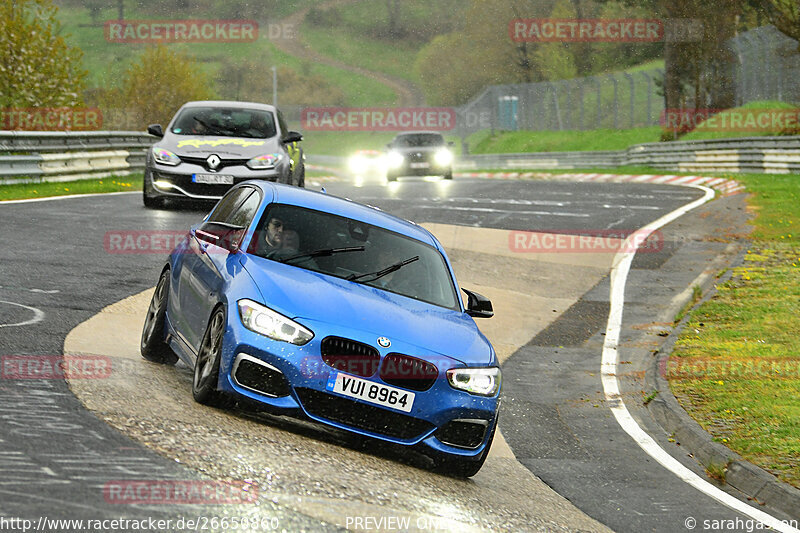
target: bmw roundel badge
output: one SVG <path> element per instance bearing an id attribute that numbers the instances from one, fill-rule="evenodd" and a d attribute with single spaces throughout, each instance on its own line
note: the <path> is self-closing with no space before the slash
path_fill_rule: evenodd
<path id="1" fill-rule="evenodd" d="M 388 338 L 384 337 L 379 337 L 377 340 L 378 345 L 384 348 L 387 348 L 391 346 L 391 342 Z"/>

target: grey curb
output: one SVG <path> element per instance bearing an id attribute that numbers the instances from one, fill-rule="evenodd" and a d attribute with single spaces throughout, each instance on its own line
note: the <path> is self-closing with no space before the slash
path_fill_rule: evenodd
<path id="1" fill-rule="evenodd" d="M 662 376 L 660 369 L 664 368 L 678 338 L 692 314 L 688 313 L 659 348 L 657 355 L 646 372 L 645 379 L 647 390 L 658 392 L 657 396 L 647 404 L 648 411 L 658 424 L 679 443 L 689 453 L 706 468 L 712 465 L 720 466 L 727 465 L 725 483 L 741 492 L 757 503 L 767 505 L 792 517 L 797 517 L 800 509 L 800 490 L 787 483 L 780 481 L 773 475 L 746 460 L 725 446 L 714 441 L 709 433 L 704 430 L 681 406 L 671 391 L 668 381 Z M 691 310 L 693 311 L 716 293 L 715 284 L 718 280 L 710 277 L 702 286 L 704 296 Z M 732 267 L 743 263 L 743 252 L 732 262 Z M 731 277 L 729 272 L 723 279 Z"/>

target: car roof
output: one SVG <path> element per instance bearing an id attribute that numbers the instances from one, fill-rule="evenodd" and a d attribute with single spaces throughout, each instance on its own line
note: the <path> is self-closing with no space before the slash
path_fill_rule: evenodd
<path id="1" fill-rule="evenodd" d="M 271 192 L 273 196 L 273 202 L 299 206 L 365 222 L 418 240 L 435 247 L 439 248 L 438 243 L 427 230 L 414 223 L 384 212 L 377 208 L 358 203 L 354 201 L 321 192 L 260 180 L 253 180 L 247 183 L 255 184 L 264 190 L 267 195 Z"/>
<path id="2" fill-rule="evenodd" d="M 260 109 L 274 112 L 276 109 L 274 106 L 266 104 L 254 102 L 231 101 L 211 100 L 205 101 L 193 101 L 187 102 L 182 106 L 183 108 L 192 107 L 223 107 L 241 109 Z"/>

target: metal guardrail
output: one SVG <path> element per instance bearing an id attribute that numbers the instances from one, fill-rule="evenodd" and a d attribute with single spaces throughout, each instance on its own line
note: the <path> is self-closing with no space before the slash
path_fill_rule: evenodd
<path id="1" fill-rule="evenodd" d="M 113 175 L 125 175 L 144 169 L 146 151 L 157 139 L 151 135 L 141 132 L 40 132 L 0 131 L 0 184 L 67 180 L 103 177 Z"/>
<path id="2" fill-rule="evenodd" d="M 730 172 L 783 173 L 800 172 L 800 136 L 758 137 L 639 144 L 620 151 L 528 153 L 522 154 L 488 154 L 461 156 L 456 165 L 458 169 L 550 169 L 609 168 L 621 166 L 646 166 L 662 170 L 694 172 Z"/>
<path id="3" fill-rule="evenodd" d="M 492 169 L 513 170 L 603 168 L 626 166 L 646 166 L 662 170 L 694 172 L 729 172 L 800 173 L 800 136 L 756 137 L 640 144 L 618 151 L 554 152 L 510 154 L 484 154 L 459 156 L 455 165 L 457 170 Z M 127 174 L 144 169 L 146 149 L 157 139 L 149 134 L 137 132 L 2 132 L 0 136 L 0 183 L 55 181 Z M 310 164 L 344 167 L 345 157 L 309 154 L 307 160 Z"/>
<path id="4" fill-rule="evenodd" d="M 145 149 L 152 145 L 157 139 L 149 134 L 142 132 L 118 131 L 64 132 L 0 131 L 0 155 L 13 152 L 29 152 L 33 153 L 50 152 L 66 152 L 78 150 L 86 151 L 97 150 L 132 150 Z"/>

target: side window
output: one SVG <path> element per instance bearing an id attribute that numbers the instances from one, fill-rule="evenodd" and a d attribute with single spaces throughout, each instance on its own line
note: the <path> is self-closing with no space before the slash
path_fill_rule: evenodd
<path id="1" fill-rule="evenodd" d="M 237 206 L 244 197 L 246 195 L 252 192 L 252 189 L 248 187 L 241 187 L 230 191 L 229 191 L 217 204 L 206 223 L 221 222 L 227 222 Z"/>
<path id="2" fill-rule="evenodd" d="M 227 222 L 230 224 L 235 226 L 248 227 L 253 219 L 260 204 L 260 196 L 257 192 L 253 191 L 241 204 L 236 210 Z"/>
<path id="3" fill-rule="evenodd" d="M 220 201 L 207 221 L 196 232 L 197 237 L 205 241 L 229 250 L 233 250 L 237 248 L 246 231 L 246 228 L 237 229 L 236 226 L 245 226 L 246 222 L 240 222 L 248 217 L 251 219 L 260 202 L 258 194 L 250 187 L 240 187 L 230 191 Z"/>

